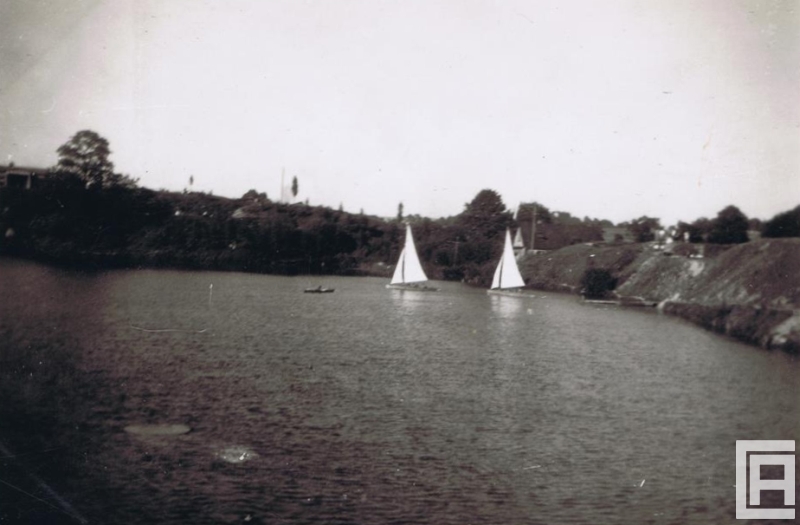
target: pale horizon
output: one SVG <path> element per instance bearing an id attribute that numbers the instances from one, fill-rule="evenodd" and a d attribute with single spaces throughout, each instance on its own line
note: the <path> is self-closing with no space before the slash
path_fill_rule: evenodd
<path id="1" fill-rule="evenodd" d="M 660 2 L 644 4 L 623 0 L 595 4 L 588 2 L 397 2 L 345 1 L 336 3 L 167 1 L 100 0 L 71 3 L 10 1 L 0 7 L 0 162 L 46 167 L 57 163 L 56 149 L 79 130 L 91 129 L 109 140 L 116 171 L 139 178 L 141 186 L 181 191 L 194 176 L 194 190 L 238 198 L 251 188 L 279 199 L 281 171 L 300 180 L 297 200 L 390 218 L 403 201 L 405 213 L 435 218 L 456 215 L 482 188 L 497 190 L 511 211 L 521 202 L 537 201 L 552 209 L 621 223 L 644 215 L 660 218 L 665 225 L 709 217 L 732 203 L 750 217 L 767 219 L 800 203 L 800 15 L 792 2 Z"/>

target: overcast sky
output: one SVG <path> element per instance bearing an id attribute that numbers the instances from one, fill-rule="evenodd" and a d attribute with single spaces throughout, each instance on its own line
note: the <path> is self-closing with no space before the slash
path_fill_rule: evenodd
<path id="1" fill-rule="evenodd" d="M 49 167 L 57 161 L 55 150 L 79 130 L 92 129 L 110 140 L 116 170 L 140 178 L 143 186 L 181 190 L 193 174 L 196 189 L 236 197 L 253 188 L 278 198 L 282 169 L 299 179 L 300 200 L 391 217 L 402 200 L 406 212 L 435 217 L 457 214 L 481 188 L 496 189 L 509 207 L 535 199 L 556 210 L 620 221 L 647 214 L 670 222 L 714 215 L 727 204 L 736 204 L 749 216 L 765 218 L 800 204 L 800 10 L 795 3 L 721 0 L 683 1 L 412 1 L 408 0 L 264 1 L 141 0 L 95 1 L 4 0 L 0 5 L 0 162 Z"/>

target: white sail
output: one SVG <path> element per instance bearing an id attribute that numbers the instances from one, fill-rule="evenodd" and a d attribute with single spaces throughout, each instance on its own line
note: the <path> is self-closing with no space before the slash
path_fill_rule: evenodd
<path id="1" fill-rule="evenodd" d="M 516 248 L 524 248 L 524 243 L 522 235 L 522 229 L 523 228 L 519 227 L 516 232 L 514 239 L 513 247 Z"/>
<path id="2" fill-rule="evenodd" d="M 399 258 L 390 284 L 406 284 L 427 281 L 427 277 L 424 272 L 418 257 L 414 243 L 410 225 L 407 224 L 406 233 L 405 244 Z"/>
<path id="3" fill-rule="evenodd" d="M 516 263 L 513 252 L 510 231 L 506 231 L 505 242 L 502 256 L 494 274 L 491 289 L 517 288 L 525 285 Z"/>
<path id="4" fill-rule="evenodd" d="M 403 249 L 400 255 L 391 280 L 390 284 L 398 284 L 404 282 L 403 278 L 404 268 L 405 253 L 405 249 Z"/>

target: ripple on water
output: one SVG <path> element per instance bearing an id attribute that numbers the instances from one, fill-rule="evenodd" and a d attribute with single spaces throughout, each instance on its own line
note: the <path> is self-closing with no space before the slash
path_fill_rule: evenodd
<path id="1" fill-rule="evenodd" d="M 192 430 L 189 426 L 181 424 L 137 424 L 124 427 L 124 431 L 129 434 L 144 436 L 172 436 L 186 434 Z"/>
<path id="2" fill-rule="evenodd" d="M 37 271 L 32 279 L 0 264 L 0 282 L 11 290 L 0 303 L 0 330 L 12 325 L 16 338 L 64 349 L 72 369 L 92 380 L 80 391 L 67 382 L 56 392 L 71 397 L 62 418 L 84 431 L 63 437 L 65 462 L 72 469 L 49 477 L 93 523 L 360 523 L 366 525 L 382 523 L 713 523 L 732 522 L 735 511 L 731 443 L 745 435 L 800 439 L 796 424 L 786 414 L 797 412 L 800 382 L 797 363 L 774 353 L 759 352 L 650 312 L 587 308 L 562 295 L 516 303 L 514 297 L 495 300 L 479 290 L 446 284 L 440 294 L 387 294 L 380 279 L 325 278 L 338 292 L 318 302 L 299 292 L 303 279 L 237 274 L 214 274 L 214 308 L 208 307 L 208 272 L 124 271 L 89 276 Z M 182 332 L 149 333 L 131 329 L 129 325 L 206 330 L 202 335 Z M 59 301 L 30 302 L 29 297 L 59 297 Z M 48 361 L 37 358 L 35 372 Z"/>

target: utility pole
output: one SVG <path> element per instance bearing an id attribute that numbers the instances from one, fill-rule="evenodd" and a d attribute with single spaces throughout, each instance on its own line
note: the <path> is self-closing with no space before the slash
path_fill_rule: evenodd
<path id="1" fill-rule="evenodd" d="M 285 203 L 285 189 L 284 180 L 285 172 L 285 168 L 282 168 L 281 183 L 280 201 L 281 203 Z"/>

